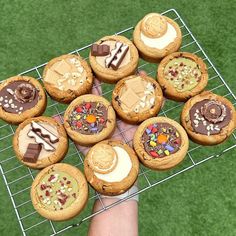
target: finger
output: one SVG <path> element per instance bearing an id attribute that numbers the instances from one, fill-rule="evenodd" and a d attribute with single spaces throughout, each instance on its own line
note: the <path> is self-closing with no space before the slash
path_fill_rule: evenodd
<path id="1" fill-rule="evenodd" d="M 101 82 L 95 78 L 94 79 L 94 84 L 92 88 L 92 94 L 99 95 L 103 94 L 102 93 Z"/>

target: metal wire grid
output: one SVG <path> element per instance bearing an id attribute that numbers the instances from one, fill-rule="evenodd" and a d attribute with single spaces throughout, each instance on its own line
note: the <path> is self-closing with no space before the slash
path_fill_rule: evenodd
<path id="1" fill-rule="evenodd" d="M 38 235 L 41 230 L 46 235 L 55 235 L 78 226 L 94 216 L 122 202 L 127 200 L 133 196 L 143 192 L 199 165 L 209 160 L 220 156 L 236 147 L 236 135 L 234 132 L 231 136 L 225 143 L 214 147 L 204 147 L 190 142 L 190 147 L 187 156 L 182 164 L 173 170 L 166 172 L 156 172 L 141 166 L 139 174 L 139 190 L 131 195 L 110 205 L 105 206 L 99 194 L 90 188 L 90 197 L 87 207 L 80 216 L 66 222 L 53 222 L 43 218 L 33 209 L 30 198 L 29 192 L 33 181 L 38 171 L 26 167 L 18 162 L 13 152 L 11 141 L 16 127 L 0 121 L 0 169 L 10 198 L 22 231 L 22 235 Z M 209 77 L 209 83 L 207 89 L 228 98 L 235 106 L 236 102 L 236 97 L 206 54 L 179 14 L 175 9 L 170 9 L 162 13 L 162 14 L 174 19 L 180 26 L 183 36 L 183 41 L 181 51 L 188 51 L 196 54 L 203 58 L 208 67 Z M 83 156 L 71 140 L 69 146 L 69 151 L 64 161 L 77 167 L 83 170 Z M 167 116 L 178 121 L 183 104 L 167 100 L 159 115 Z M 45 114 L 47 116 L 57 116 L 61 118 L 67 106 L 54 101 L 48 96 L 48 105 Z M 42 71 L 47 62 L 21 73 L 21 75 L 27 75 L 35 77 L 41 80 L 42 76 Z M 155 77 L 156 69 L 156 65 L 140 60 L 139 70 L 145 70 L 150 75 Z M 103 96 L 110 100 L 112 91 L 114 86 L 101 83 Z M 71 54 L 78 54 L 87 59 L 88 54 L 91 44 L 71 52 Z M 130 143 L 133 140 L 128 140 L 124 134 L 128 132 L 129 126 L 124 130 L 120 125 L 120 121 L 118 121 L 116 135 L 122 135 L 126 143 Z M 98 198 L 102 206 L 101 210 L 91 214 L 91 209 L 93 200 Z M 123 35 L 131 39 L 132 36 L 133 26 L 115 34 L 117 35 Z"/>

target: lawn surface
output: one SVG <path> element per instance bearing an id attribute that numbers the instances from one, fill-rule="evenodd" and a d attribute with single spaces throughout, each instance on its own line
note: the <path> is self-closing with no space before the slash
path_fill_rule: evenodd
<path id="1" fill-rule="evenodd" d="M 161 12 L 174 7 L 180 14 L 193 32 L 208 55 L 232 89 L 236 93 L 235 65 L 236 51 L 236 30 L 235 23 L 236 1 L 224 1 L 220 0 L 212 1 L 179 0 L 139 1 L 126 0 L 106 1 L 77 0 L 39 1 L 28 0 L 20 1 L 14 0 L 8 1 L 0 0 L 1 11 L 0 16 L 0 81 L 10 77 L 34 66 L 45 62 L 56 56 L 66 53 L 96 40 L 105 35 L 109 35 L 136 24 L 139 19 L 149 12 Z M 140 236 L 149 235 L 177 236 L 192 235 L 232 236 L 236 234 L 236 154 L 235 150 L 227 153 L 220 158 L 209 161 L 140 195 L 139 210 L 139 228 Z M 2 236 L 21 235 L 21 231 L 11 202 L 2 178 L 0 178 L 0 231 Z M 86 235 L 88 223 L 84 223 L 78 228 L 67 231 L 62 235 Z M 30 235 L 48 235 L 48 227 L 42 225 L 39 229 Z M 204 155 L 210 155 L 214 149 L 204 149 Z M 0 153 L 0 160 L 4 159 L 4 155 L 10 155 L 13 151 L 6 153 Z M 202 150 L 195 152 L 196 158 L 201 158 Z M 154 173 L 149 178 L 153 178 L 158 174 Z M 0 130 L 1 135 L 8 131 Z M 13 175 L 17 176 L 20 172 L 16 171 Z"/>

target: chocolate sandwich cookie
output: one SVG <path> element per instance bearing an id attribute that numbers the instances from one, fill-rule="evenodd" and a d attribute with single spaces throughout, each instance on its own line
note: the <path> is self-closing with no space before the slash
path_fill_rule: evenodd
<path id="1" fill-rule="evenodd" d="M 13 140 L 13 148 L 16 154 L 16 157 L 24 164 L 32 168 L 36 169 L 40 169 L 60 161 L 63 159 L 67 152 L 68 148 L 68 140 L 66 132 L 63 126 L 50 117 L 44 117 L 42 116 L 40 117 L 28 119 L 19 125 L 14 135 Z"/>
<path id="2" fill-rule="evenodd" d="M 59 102 L 66 103 L 70 102 L 77 97 L 85 93 L 89 93 L 92 87 L 93 81 L 93 77 L 91 69 L 87 62 L 78 55 L 62 55 L 51 60 L 46 66 L 43 73 L 43 80 L 45 88 L 51 97 Z"/>
<path id="3" fill-rule="evenodd" d="M 234 130 L 236 126 L 236 116 L 235 109 L 233 105 L 230 101 L 225 98 L 215 94 L 209 91 L 206 91 L 188 100 L 184 106 L 181 115 L 181 121 L 189 136 L 193 141 L 202 145 L 214 145 L 222 142 L 226 140 L 231 134 Z"/>
<path id="4" fill-rule="evenodd" d="M 64 115 L 64 125 L 67 132 L 71 139 L 80 144 L 87 146 L 98 142 L 110 136 L 113 132 L 115 128 L 116 120 L 115 113 L 110 103 L 104 98 L 100 96 L 90 94 L 81 96 L 74 100 L 68 107 Z"/>
<path id="5" fill-rule="evenodd" d="M 138 123 L 151 117 L 156 115 L 160 110 L 162 105 L 163 99 L 162 91 L 159 85 L 153 78 L 146 75 L 132 75 L 121 80 L 117 83 L 113 91 L 112 98 L 112 103 L 114 108 L 120 117 L 124 120 L 129 123 Z"/>
<path id="6" fill-rule="evenodd" d="M 185 101 L 190 98 L 202 92 L 207 85 L 208 79 L 207 67 L 203 60 L 194 54 L 186 52 L 176 52 L 169 55 L 162 60 L 158 67 L 158 81 L 162 88 L 165 96 L 169 98 L 176 101 Z"/>
<path id="7" fill-rule="evenodd" d="M 97 144 L 90 149 L 84 161 L 84 169 L 87 180 L 92 186 L 95 190 L 105 195 L 117 195 L 121 194 L 125 192 L 133 185 L 137 178 L 139 170 L 139 163 L 138 159 L 133 150 L 126 144 L 120 141 L 110 140 L 106 140 Z"/>
<path id="8" fill-rule="evenodd" d="M 41 115 L 45 110 L 47 102 L 46 96 L 44 91 L 40 83 L 35 79 L 31 77 L 25 76 L 17 76 L 9 78 L 0 84 L 0 118 L 10 123 L 14 124 L 18 124 L 24 121 L 25 119 Z"/>
<path id="9" fill-rule="evenodd" d="M 155 117 L 147 120 L 142 123 L 138 128 L 134 136 L 133 144 L 136 152 L 139 157 L 140 161 L 147 167 L 156 170 L 167 170 L 176 166 L 183 160 L 186 155 L 189 146 L 189 142 L 188 137 L 185 131 L 181 125 L 175 121 L 171 119 L 164 117 Z"/>
<path id="10" fill-rule="evenodd" d="M 83 210 L 86 205 L 88 198 L 88 185 L 86 180 L 84 176 L 80 170 L 75 167 L 68 164 L 63 163 L 60 163 L 49 166 L 41 171 L 36 177 L 32 185 L 31 190 L 31 197 L 32 203 L 35 209 L 39 214 L 48 219 L 55 221 L 61 221 L 68 220 L 76 216 Z"/>
<path id="11" fill-rule="evenodd" d="M 139 57 L 138 52 L 136 48 L 131 41 L 123 36 L 106 36 L 101 39 L 92 45 L 89 58 L 91 66 L 97 78 L 105 82 L 110 83 L 115 83 L 122 78 L 132 74 L 136 71 L 138 64 Z"/>
<path id="12" fill-rule="evenodd" d="M 164 57 L 171 53 L 177 51 L 180 47 L 182 40 L 182 34 L 179 26 L 176 22 L 169 18 L 161 15 L 157 13 L 148 13 L 143 19 L 139 21 L 134 30 L 133 35 L 133 41 L 135 45 L 139 51 L 139 53 L 143 59 L 152 62 L 156 63 L 160 61 Z"/>

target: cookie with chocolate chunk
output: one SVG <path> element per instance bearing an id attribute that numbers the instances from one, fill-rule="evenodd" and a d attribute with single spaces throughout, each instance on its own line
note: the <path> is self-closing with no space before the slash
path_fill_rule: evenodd
<path id="1" fill-rule="evenodd" d="M 113 91 L 112 98 L 112 103 L 114 108 L 120 117 L 125 121 L 129 123 L 133 123 L 133 124 L 141 122 L 146 119 L 156 115 L 160 110 L 162 105 L 163 99 L 162 91 L 158 83 L 153 78 L 146 75 L 132 75 L 119 81 L 116 85 Z"/>
<path id="2" fill-rule="evenodd" d="M 207 85 L 208 81 L 208 76 L 207 67 L 203 60 L 199 57 L 194 54 L 186 52 L 176 52 L 169 55 L 162 60 L 159 65 L 157 73 L 158 81 L 162 89 L 165 96 L 170 99 L 177 101 L 185 101 L 194 96 L 202 92 Z"/>
<path id="3" fill-rule="evenodd" d="M 102 81 L 109 83 L 115 83 L 119 80 L 134 73 L 137 69 L 139 57 L 138 52 L 136 48 L 131 41 L 123 36 L 114 35 L 112 36 L 108 36 L 104 37 L 92 45 L 89 57 L 90 64 L 97 78 Z"/>
<path id="4" fill-rule="evenodd" d="M 31 168 L 38 169 L 43 168 L 60 161 L 64 158 L 67 152 L 68 148 L 68 140 L 66 132 L 63 126 L 52 118 L 48 117 L 41 116 L 41 117 L 32 118 L 26 120 L 18 126 L 14 135 L 13 140 L 13 148 L 16 154 L 16 157 L 25 165 Z"/>
<path id="5" fill-rule="evenodd" d="M 224 141 L 231 135 L 234 130 L 236 126 L 236 114 L 235 109 L 232 103 L 224 97 L 215 94 L 209 91 L 206 91 L 188 100 L 185 104 L 182 111 L 181 116 L 181 121 L 189 136 L 193 141 L 202 145 L 215 145 L 220 143 Z"/>
<path id="6" fill-rule="evenodd" d="M 24 121 L 25 119 L 40 115 L 44 112 L 46 108 L 47 102 L 46 96 L 42 86 L 37 80 L 31 77 L 25 76 L 15 76 L 3 81 L 0 85 L 0 118 L 4 120 L 9 123 L 18 124 Z"/>
<path id="7" fill-rule="evenodd" d="M 44 70 L 43 75 L 43 81 L 46 89 L 50 96 L 54 99 L 59 102 L 66 103 L 70 103 L 74 99 L 79 96 L 90 92 L 93 82 L 93 77 L 91 69 L 87 62 L 78 55 L 63 55 L 55 58 L 48 62 Z"/>
<path id="8" fill-rule="evenodd" d="M 126 144 L 120 141 L 114 140 L 106 140 L 96 144 L 90 149 L 85 158 L 84 163 L 84 170 L 87 181 L 90 183 L 95 190 L 105 195 L 118 195 L 123 193 L 127 191 L 133 185 L 136 180 L 138 176 L 139 168 L 139 162 L 137 157 L 134 151 Z"/>
<path id="9" fill-rule="evenodd" d="M 161 15 L 157 13 L 148 13 L 144 18 L 139 21 L 135 28 L 133 32 L 133 41 L 139 52 L 139 55 L 145 60 L 153 63 L 157 63 L 163 58 L 169 54 L 177 51 L 180 47 L 182 40 L 182 34 L 179 25 L 173 20 L 165 16 Z"/>
<path id="10" fill-rule="evenodd" d="M 141 162 L 147 167 L 156 170 L 167 170 L 174 167 L 180 163 L 185 157 L 189 146 L 189 142 L 188 137 L 185 131 L 181 125 L 175 121 L 166 117 L 155 117 L 147 120 L 142 123 L 138 128 L 134 136 L 133 143 L 134 148 Z"/>
<path id="11" fill-rule="evenodd" d="M 88 197 L 88 185 L 86 180 L 84 176 L 81 171 L 77 168 L 68 164 L 62 163 L 51 165 L 39 172 L 32 184 L 31 191 L 31 198 L 33 206 L 38 213 L 42 216 L 48 219 L 55 221 L 61 221 L 68 220 L 76 216 L 83 210 L 87 203 Z"/>
<path id="12" fill-rule="evenodd" d="M 88 94 L 79 97 L 72 102 L 71 103 L 66 110 L 64 116 L 64 126 L 70 138 L 81 145 L 86 146 L 94 144 L 111 136 L 115 128 L 116 122 L 116 117 L 115 112 L 110 103 L 104 98 L 96 95 Z"/>

